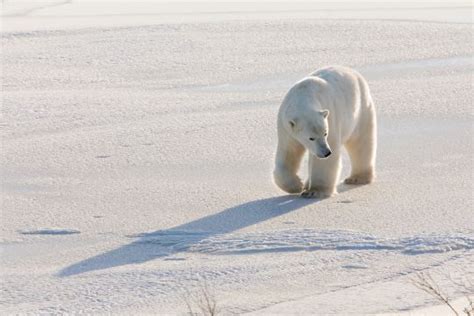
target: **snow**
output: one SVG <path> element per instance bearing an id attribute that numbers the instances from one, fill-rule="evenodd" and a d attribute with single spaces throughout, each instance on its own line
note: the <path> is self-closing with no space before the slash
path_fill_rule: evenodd
<path id="1" fill-rule="evenodd" d="M 277 21 L 283 19 L 380 20 L 432 21 L 440 23 L 472 23 L 472 16 L 469 1 L 446 2 L 442 3 L 419 0 L 412 4 L 407 0 L 394 2 L 366 1 L 300 1 L 296 2 L 286 1 L 241 1 L 223 0 L 198 1 L 192 0 L 164 1 L 142 0 L 131 5 L 129 1 L 54 0 L 26 1 L 5 0 L 3 7 L 4 30 L 15 32 L 27 32 L 41 30 L 56 30 L 88 28 L 92 26 L 99 27 L 118 27 L 144 25 L 179 24 L 194 22 L 220 22 L 232 20 L 239 21 L 244 21 L 264 19 L 270 21 Z"/>
<path id="2" fill-rule="evenodd" d="M 400 313 L 397 315 L 414 316 L 441 316 L 451 314 L 454 312 L 444 303 L 443 304 L 432 306 L 420 308 Z M 456 311 L 460 312 L 460 311 L 464 312 L 467 306 L 470 306 L 470 301 L 465 297 L 463 297 L 458 299 L 452 300 L 450 303 Z M 382 315 L 384 316 L 395 315 L 388 313 Z"/>
<path id="3" fill-rule="evenodd" d="M 296 9 L 292 3 L 208 3 L 120 2 L 4 2 L 2 10 L 2 164 L 0 269 L 2 314 L 57 313 L 129 314 L 184 313 L 188 310 L 182 295 L 198 293 L 203 281 L 210 286 L 223 313 L 254 314 L 364 314 L 431 313 L 438 302 L 413 286 L 410 280 L 418 271 L 429 272 L 452 298 L 460 298 L 469 291 L 456 285 L 462 280 L 474 285 L 474 227 L 472 223 L 473 195 L 472 81 L 473 77 L 471 3 L 299 3 Z M 373 185 L 359 187 L 339 185 L 339 195 L 320 201 L 285 195 L 272 184 L 271 173 L 276 142 L 276 116 L 279 103 L 291 84 L 315 69 L 328 64 L 342 64 L 358 69 L 367 77 L 378 111 L 379 126 L 378 177 Z M 348 158 L 344 156 L 343 176 L 349 173 Z"/>

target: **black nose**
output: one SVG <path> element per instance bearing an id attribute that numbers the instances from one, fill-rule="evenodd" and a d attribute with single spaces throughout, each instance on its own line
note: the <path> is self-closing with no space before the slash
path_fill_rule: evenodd
<path id="1" fill-rule="evenodd" d="M 330 151 L 328 151 L 325 156 L 325 158 L 326 158 L 330 156 L 332 152 Z"/>

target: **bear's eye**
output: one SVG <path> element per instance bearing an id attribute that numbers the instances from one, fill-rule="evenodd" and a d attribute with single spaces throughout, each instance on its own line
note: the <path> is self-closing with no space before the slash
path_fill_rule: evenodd
<path id="1" fill-rule="evenodd" d="M 310 141 L 314 141 L 315 139 L 316 138 L 311 138 L 313 137 L 309 138 Z"/>
<path id="2" fill-rule="evenodd" d="M 328 135 L 327 131 L 324 135 L 326 137 Z"/>

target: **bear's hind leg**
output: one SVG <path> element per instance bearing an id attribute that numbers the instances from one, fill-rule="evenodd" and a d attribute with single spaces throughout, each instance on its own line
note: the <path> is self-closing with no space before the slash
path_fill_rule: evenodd
<path id="1" fill-rule="evenodd" d="M 359 185 L 371 183 L 375 177 L 375 166 L 377 137 L 376 132 L 375 112 L 372 108 L 368 114 L 368 118 L 363 126 L 360 126 L 355 134 L 345 145 L 351 160 L 351 174 L 344 182 L 347 184 Z"/>
<path id="2" fill-rule="evenodd" d="M 307 198 L 326 198 L 331 196 L 336 192 L 340 171 L 340 155 L 338 150 L 334 150 L 332 154 L 327 159 L 320 159 L 310 154 L 309 159 L 308 178 L 307 186 L 300 196 Z"/>

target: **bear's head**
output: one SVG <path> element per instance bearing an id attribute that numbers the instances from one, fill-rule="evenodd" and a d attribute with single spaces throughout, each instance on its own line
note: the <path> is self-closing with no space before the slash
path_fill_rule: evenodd
<path id="1" fill-rule="evenodd" d="M 292 115 L 286 123 L 290 134 L 312 154 L 322 159 L 329 157 L 331 154 L 331 150 L 327 141 L 328 135 L 328 122 L 329 110 L 312 110 L 312 111 L 297 115 Z"/>

